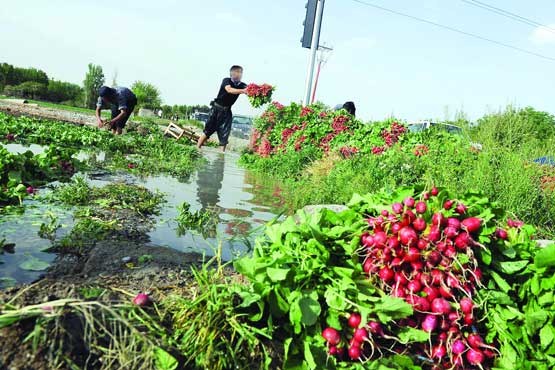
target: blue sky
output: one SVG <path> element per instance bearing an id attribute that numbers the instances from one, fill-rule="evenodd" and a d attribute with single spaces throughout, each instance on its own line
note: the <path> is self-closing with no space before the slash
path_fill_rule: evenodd
<path id="1" fill-rule="evenodd" d="M 136 1 L 29 0 L 24 1 L 4 1 L 0 8 L 0 60 L 20 66 L 35 66 L 43 69 L 52 77 L 81 84 L 88 62 L 102 65 L 109 82 L 117 70 L 119 85 L 129 85 L 138 78 L 158 85 L 165 103 L 206 104 L 215 96 L 218 86 L 231 64 L 244 64 L 246 82 L 271 83 L 277 86 L 275 98 L 283 103 L 302 100 L 309 51 L 300 47 L 305 0 L 207 0 L 201 1 L 179 0 Z M 335 49 L 322 73 L 318 91 L 318 99 L 332 106 L 347 100 L 354 100 L 363 119 L 381 119 L 390 115 L 409 120 L 452 117 L 460 109 L 473 118 L 506 105 L 531 106 L 555 113 L 555 63 L 390 14 L 347 0 L 327 0 L 321 40 Z M 459 0 L 366 0 L 369 2 L 458 28 L 555 58 L 555 34 L 513 21 L 468 5 Z M 482 0 L 490 4 L 555 27 L 555 2 L 551 0 Z M 235 113 L 255 114 L 243 96 L 234 109 Z"/>

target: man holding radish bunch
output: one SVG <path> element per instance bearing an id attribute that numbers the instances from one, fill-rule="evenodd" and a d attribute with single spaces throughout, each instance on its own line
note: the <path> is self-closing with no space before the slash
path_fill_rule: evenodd
<path id="1" fill-rule="evenodd" d="M 123 87 L 111 88 L 107 86 L 102 86 L 99 90 L 99 96 L 96 109 L 96 116 L 98 123 L 98 127 L 101 128 L 107 123 L 114 134 L 121 135 L 122 131 L 135 108 L 137 104 L 137 99 L 134 93 L 130 89 Z M 101 109 L 110 109 L 112 113 L 111 115 L 111 119 L 107 122 L 102 121 L 101 114 Z"/>
<path id="2" fill-rule="evenodd" d="M 217 97 L 211 103 L 212 109 L 208 120 L 205 125 L 204 130 L 199 139 L 196 147 L 200 149 L 213 133 L 217 133 L 222 152 L 225 152 L 231 130 L 232 120 L 233 116 L 231 108 L 241 94 L 245 94 L 247 85 L 241 81 L 243 70 L 241 66 L 235 65 L 230 68 L 230 77 L 224 78 L 220 87 Z"/>

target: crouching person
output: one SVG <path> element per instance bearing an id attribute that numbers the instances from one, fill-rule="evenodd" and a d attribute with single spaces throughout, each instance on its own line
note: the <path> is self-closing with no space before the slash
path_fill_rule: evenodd
<path id="1" fill-rule="evenodd" d="M 137 103 L 137 99 L 134 93 L 129 89 L 125 87 L 109 88 L 111 87 L 103 86 L 99 89 L 99 96 L 96 109 L 96 116 L 98 123 L 98 127 L 101 128 L 107 123 L 114 134 L 121 135 L 122 131 L 135 108 Z M 102 109 L 111 109 L 111 118 L 108 122 L 103 122 L 101 116 Z"/>

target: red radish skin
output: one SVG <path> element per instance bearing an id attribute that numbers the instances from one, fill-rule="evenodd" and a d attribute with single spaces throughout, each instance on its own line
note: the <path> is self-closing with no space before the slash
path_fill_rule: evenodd
<path id="1" fill-rule="evenodd" d="M 361 315 L 358 313 L 351 313 L 348 319 L 348 325 L 352 328 L 356 329 L 360 326 L 361 320 Z"/>
<path id="2" fill-rule="evenodd" d="M 478 350 L 471 348 L 466 353 L 466 358 L 470 365 L 480 365 L 484 360 L 484 356 L 482 352 Z"/>
<path id="3" fill-rule="evenodd" d="M 437 298 L 432 301 L 431 305 L 431 309 L 433 313 L 440 314 L 448 315 L 451 311 L 451 306 L 449 302 L 446 299 L 442 298 Z"/>
<path id="4" fill-rule="evenodd" d="M 467 297 L 463 297 L 459 302 L 461 310 L 464 314 L 472 314 L 474 304 L 473 303 L 471 299 Z"/>
<path id="5" fill-rule="evenodd" d="M 391 229 L 390 230 L 393 235 L 397 235 L 403 226 L 399 223 L 395 223 L 391 225 Z"/>
<path id="6" fill-rule="evenodd" d="M 455 354 L 458 355 L 463 353 L 467 348 L 466 344 L 462 341 L 462 340 L 458 339 L 454 341 L 451 347 L 451 351 Z"/>
<path id="7" fill-rule="evenodd" d="M 338 349 L 337 347 L 332 345 L 333 346 L 330 346 L 328 351 L 329 355 L 333 356 L 337 356 L 338 354 Z"/>
<path id="8" fill-rule="evenodd" d="M 425 230 L 427 226 L 426 221 L 422 218 L 417 218 L 413 223 L 413 227 L 416 231 L 421 232 Z"/>
<path id="9" fill-rule="evenodd" d="M 447 226 L 450 226 L 454 228 L 458 231 L 460 229 L 461 223 L 457 218 L 451 217 L 447 219 Z"/>
<path id="10" fill-rule="evenodd" d="M 363 328 L 358 328 L 360 329 L 355 330 L 353 338 L 357 341 L 361 343 L 368 339 L 368 334 L 367 330 Z"/>
<path id="11" fill-rule="evenodd" d="M 428 235 L 427 238 L 430 242 L 438 242 L 441 238 L 441 233 L 438 227 L 436 226 L 432 226 Z"/>
<path id="12" fill-rule="evenodd" d="M 443 207 L 445 210 L 449 210 L 453 207 L 454 203 L 452 200 L 446 200 L 444 203 Z"/>
<path id="13" fill-rule="evenodd" d="M 360 359 L 361 355 L 361 351 L 360 347 L 356 346 L 350 346 L 348 352 L 349 359 L 356 360 Z"/>
<path id="14" fill-rule="evenodd" d="M 381 214 L 383 217 L 387 217 L 389 216 L 389 212 L 387 210 L 383 210 L 382 209 Z"/>
<path id="15" fill-rule="evenodd" d="M 141 307 L 146 306 L 150 304 L 150 298 L 147 294 L 143 293 L 140 293 L 135 296 L 133 300 L 133 304 L 134 304 Z"/>
<path id="16" fill-rule="evenodd" d="M 460 203 L 456 205 L 455 212 L 459 214 L 460 215 L 464 215 L 466 213 L 467 209 L 467 208 L 464 204 Z"/>
<path id="17" fill-rule="evenodd" d="M 329 344 L 333 346 L 337 346 L 340 343 L 341 339 L 339 332 L 335 329 L 330 327 L 328 327 L 323 330 L 322 335 L 322 336 Z"/>
<path id="18" fill-rule="evenodd" d="M 384 267 L 379 270 L 378 274 L 381 280 L 382 280 L 387 283 L 391 282 L 394 278 L 394 271 L 388 267 Z"/>
<path id="19" fill-rule="evenodd" d="M 437 345 L 439 346 L 435 346 L 432 350 L 432 358 L 436 358 L 440 360 L 444 358 L 446 356 L 447 352 L 446 348 L 442 345 Z"/>
<path id="20" fill-rule="evenodd" d="M 415 209 L 418 214 L 423 214 L 426 212 L 427 208 L 426 202 L 420 201 L 415 205 Z"/>
<path id="21" fill-rule="evenodd" d="M 424 194 L 423 192 L 423 196 L 422 194 L 424 200 L 429 200 L 430 198 L 430 193 L 426 192 Z"/>
<path id="22" fill-rule="evenodd" d="M 370 321 L 369 323 L 368 321 L 368 328 L 371 333 L 376 335 L 383 336 L 384 332 L 383 331 L 382 325 L 379 323 L 374 321 Z"/>
<path id="23" fill-rule="evenodd" d="M 496 235 L 499 239 L 506 240 L 508 239 L 508 234 L 506 230 L 502 229 L 497 229 L 496 231 Z"/>
<path id="24" fill-rule="evenodd" d="M 435 213 L 432 217 L 432 224 L 437 226 L 441 226 L 445 224 L 445 218 L 443 214 L 441 213 Z"/>
<path id="25" fill-rule="evenodd" d="M 439 191 L 437 187 L 432 187 L 431 191 L 430 192 L 431 195 L 433 196 L 437 196 L 439 193 Z"/>
<path id="26" fill-rule="evenodd" d="M 416 233 L 414 229 L 410 227 L 406 226 L 408 227 L 404 227 L 399 231 L 399 235 L 401 243 L 402 244 L 408 246 L 416 244 L 418 238 Z"/>
<path id="27" fill-rule="evenodd" d="M 378 232 L 377 232 L 373 235 L 374 245 L 377 246 L 384 246 L 387 240 L 387 236 L 385 232 L 381 231 Z"/>
<path id="28" fill-rule="evenodd" d="M 414 198 L 410 197 L 406 197 L 403 202 L 405 206 L 409 208 L 413 208 L 415 206 L 415 202 Z"/>
<path id="29" fill-rule="evenodd" d="M 471 217 L 464 219 L 461 224 L 462 229 L 465 230 L 470 233 L 474 233 L 478 231 L 480 229 L 482 221 L 478 218 L 474 217 Z"/>
<path id="30" fill-rule="evenodd" d="M 436 315 L 427 314 L 421 324 L 422 331 L 423 330 L 429 333 L 433 332 L 437 327 L 438 321 L 438 319 Z"/>
<path id="31" fill-rule="evenodd" d="M 403 212 L 404 208 L 404 206 L 400 203 L 394 203 L 392 206 L 392 211 L 396 214 L 401 214 Z"/>

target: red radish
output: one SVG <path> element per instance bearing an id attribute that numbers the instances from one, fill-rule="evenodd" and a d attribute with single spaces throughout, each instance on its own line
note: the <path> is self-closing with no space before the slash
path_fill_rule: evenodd
<path id="1" fill-rule="evenodd" d="M 378 273 L 380 279 L 387 283 L 392 281 L 394 278 L 394 271 L 388 267 L 386 266 L 380 269 Z"/>
<path id="2" fill-rule="evenodd" d="M 432 196 L 436 196 L 440 193 L 439 192 L 438 188 L 434 186 L 431 190 L 430 193 Z"/>
<path id="3" fill-rule="evenodd" d="M 437 269 L 435 269 L 431 271 L 432 283 L 434 285 L 439 285 L 443 282 L 444 278 L 444 274 L 441 270 Z"/>
<path id="4" fill-rule="evenodd" d="M 438 227 L 433 225 L 427 237 L 430 242 L 436 242 L 440 240 L 441 238 L 441 233 Z"/>
<path id="5" fill-rule="evenodd" d="M 399 232 L 399 234 L 400 240 L 402 244 L 408 246 L 413 245 L 417 243 L 417 235 L 414 229 L 410 227 L 407 226 L 402 228 Z"/>
<path id="6" fill-rule="evenodd" d="M 404 227 L 399 223 L 395 223 L 391 225 L 391 229 L 390 230 L 393 235 L 397 235 L 402 227 Z"/>
<path id="7" fill-rule="evenodd" d="M 381 231 L 377 232 L 376 232 L 373 237 L 374 245 L 377 246 L 384 246 L 387 241 L 387 236 L 385 232 Z"/>
<path id="8" fill-rule="evenodd" d="M 401 266 L 403 262 L 400 257 L 394 257 L 391 262 L 391 266 L 396 267 Z"/>
<path id="9" fill-rule="evenodd" d="M 441 342 L 445 342 L 447 339 L 447 332 L 442 332 L 438 334 L 438 340 Z"/>
<path id="10" fill-rule="evenodd" d="M 422 194 L 424 200 L 429 200 L 430 198 L 430 193 L 426 192 L 424 192 L 423 195 Z"/>
<path id="11" fill-rule="evenodd" d="M 464 204 L 460 203 L 456 205 L 455 211 L 456 212 L 461 215 L 465 214 L 467 210 L 467 208 Z"/>
<path id="12" fill-rule="evenodd" d="M 363 245 L 367 247 L 371 247 L 375 244 L 374 239 L 375 238 L 371 235 L 366 235 L 362 237 L 362 241 Z"/>
<path id="13" fill-rule="evenodd" d="M 358 313 L 355 312 L 351 313 L 348 319 L 348 325 L 352 328 L 356 329 L 360 326 L 361 320 L 361 315 Z"/>
<path id="14" fill-rule="evenodd" d="M 362 342 L 361 342 L 357 340 L 354 337 L 350 340 L 349 345 L 351 347 L 356 347 L 361 348 L 362 346 Z"/>
<path id="15" fill-rule="evenodd" d="M 443 298 L 448 299 L 454 298 L 453 294 L 450 288 L 444 285 L 440 285 L 438 288 L 438 290 L 440 294 Z"/>
<path id="16" fill-rule="evenodd" d="M 485 349 L 484 351 L 483 349 L 483 354 L 488 358 L 494 358 L 496 355 L 496 353 L 489 349 Z"/>
<path id="17" fill-rule="evenodd" d="M 449 302 L 445 299 L 443 298 L 437 298 L 432 301 L 431 305 L 431 309 L 433 313 L 439 314 L 443 314 L 448 315 L 451 311 L 451 306 Z"/>
<path id="18" fill-rule="evenodd" d="M 338 348 L 335 346 L 330 346 L 329 350 L 328 351 L 329 355 L 334 356 L 338 355 Z"/>
<path id="19" fill-rule="evenodd" d="M 405 256 L 405 261 L 410 262 L 415 262 L 420 260 L 420 250 L 414 247 L 410 247 L 408 250 L 407 254 Z"/>
<path id="20" fill-rule="evenodd" d="M 474 217 L 471 217 L 464 219 L 461 224 L 462 224 L 462 228 L 470 233 L 473 233 L 479 230 L 481 226 L 481 220 L 478 218 Z"/>
<path id="21" fill-rule="evenodd" d="M 410 263 L 412 270 L 416 272 L 421 271 L 423 269 L 424 265 L 421 261 L 414 261 Z"/>
<path id="22" fill-rule="evenodd" d="M 421 232 L 425 230 L 427 226 L 426 223 L 426 221 L 422 218 L 418 218 L 413 222 L 413 226 L 415 230 Z"/>
<path id="23" fill-rule="evenodd" d="M 15 138 L 14 134 L 8 133 L 5 137 L 7 141 L 14 141 L 15 139 Z"/>
<path id="24" fill-rule="evenodd" d="M 394 203 L 392 206 L 392 208 L 393 212 L 397 214 L 401 214 L 403 212 L 404 208 L 402 204 L 400 203 Z"/>
<path id="25" fill-rule="evenodd" d="M 335 329 L 330 327 L 328 327 L 324 329 L 322 333 L 322 337 L 331 345 L 335 346 L 339 344 L 341 340 L 339 332 Z"/>
<path id="26" fill-rule="evenodd" d="M 361 356 L 361 351 L 360 347 L 356 346 L 350 346 L 348 350 L 348 356 L 353 360 L 358 360 Z"/>
<path id="27" fill-rule="evenodd" d="M 480 335 L 476 334 L 470 334 L 467 338 L 467 340 L 469 344 L 472 348 L 478 349 L 484 346 L 484 344 L 483 340 Z"/>
<path id="28" fill-rule="evenodd" d="M 389 237 L 388 240 L 387 244 L 389 248 L 394 249 L 398 248 L 400 245 L 400 244 L 399 240 L 395 237 Z"/>
<path id="29" fill-rule="evenodd" d="M 462 340 L 458 339 L 454 341 L 451 347 L 451 351 L 455 354 L 457 354 L 457 355 L 462 353 L 466 350 L 466 346 L 464 342 Z"/>
<path id="30" fill-rule="evenodd" d="M 448 273 L 446 279 L 446 283 L 448 287 L 453 288 L 457 288 L 460 286 L 460 282 L 459 281 L 455 276 L 450 273 Z"/>
<path id="31" fill-rule="evenodd" d="M 435 265 L 439 264 L 442 258 L 441 254 L 439 251 L 433 250 L 428 255 L 427 259 L 431 264 L 435 266 Z"/>
<path id="32" fill-rule="evenodd" d="M 422 284 L 423 285 L 428 287 L 431 282 L 431 277 L 430 275 L 426 273 L 422 273 L 420 276 L 420 280 Z"/>
<path id="33" fill-rule="evenodd" d="M 409 196 L 403 200 L 404 205 L 409 208 L 413 208 L 415 204 L 415 199 Z"/>
<path id="34" fill-rule="evenodd" d="M 426 250 L 428 248 L 429 244 L 426 240 L 422 239 L 419 239 L 417 243 L 417 245 L 418 249 L 422 250 Z"/>
<path id="35" fill-rule="evenodd" d="M 381 213 L 382 216 L 387 217 L 389 216 L 389 212 L 386 210 L 382 210 Z"/>
<path id="36" fill-rule="evenodd" d="M 453 239 L 457 236 L 458 232 L 457 229 L 451 226 L 449 226 L 444 229 L 444 234 L 447 238 L 452 239 Z"/>
<path id="37" fill-rule="evenodd" d="M 396 274 L 394 279 L 396 284 L 399 285 L 403 285 L 401 286 L 407 285 L 408 281 L 408 280 L 403 273 L 398 273 Z"/>
<path id="38" fill-rule="evenodd" d="M 363 328 L 360 328 L 355 330 L 353 338 L 359 342 L 362 343 L 367 339 L 368 339 L 368 334 L 367 330 Z"/>
<path id="39" fill-rule="evenodd" d="M 412 280 L 407 284 L 407 288 L 410 292 L 415 293 L 421 292 L 422 286 L 419 280 Z"/>
<path id="40" fill-rule="evenodd" d="M 457 231 L 460 227 L 461 223 L 457 218 L 451 217 L 447 219 L 447 226 L 449 226 L 455 228 Z"/>
<path id="41" fill-rule="evenodd" d="M 368 274 L 371 272 L 374 265 L 372 260 L 371 259 L 367 259 L 364 263 L 363 268 L 364 272 Z"/>
<path id="42" fill-rule="evenodd" d="M 471 299 L 467 297 L 463 297 L 459 302 L 461 310 L 464 314 L 471 314 L 473 309 L 473 303 Z"/>
<path id="43" fill-rule="evenodd" d="M 446 210 L 450 210 L 453 206 L 454 202 L 451 200 L 446 200 L 444 203 L 443 208 Z"/>
<path id="44" fill-rule="evenodd" d="M 147 294 L 143 293 L 139 293 L 133 300 L 133 304 L 143 307 L 143 306 L 147 306 L 150 302 L 150 298 Z"/>
<path id="45" fill-rule="evenodd" d="M 410 210 L 406 210 L 403 216 L 403 220 L 409 221 L 408 222 L 409 224 L 414 222 L 416 219 L 416 215 Z M 407 226 L 406 224 L 405 226 Z"/>
<path id="46" fill-rule="evenodd" d="M 474 318 L 472 314 L 465 314 L 463 320 L 465 324 L 466 325 L 470 326 L 474 324 Z"/>
<path id="47" fill-rule="evenodd" d="M 443 357 L 445 357 L 447 353 L 445 346 L 441 345 L 438 345 L 432 348 L 432 358 L 443 359 Z"/>
<path id="48" fill-rule="evenodd" d="M 438 321 L 437 316 L 431 314 L 427 314 L 421 324 L 422 331 L 423 330 L 429 333 L 434 331 L 436 329 Z"/>
<path id="49" fill-rule="evenodd" d="M 466 354 L 466 358 L 470 365 L 480 365 L 484 360 L 484 356 L 482 352 L 478 350 L 474 349 L 471 348 Z"/>
<path id="50" fill-rule="evenodd" d="M 496 231 L 496 235 L 499 239 L 506 240 L 508 239 L 508 234 L 506 230 L 502 229 L 497 229 Z"/>
<path id="51" fill-rule="evenodd" d="M 441 213 L 435 213 L 432 217 L 432 224 L 438 226 L 442 226 L 445 222 L 445 218 L 443 214 Z"/>
<path id="52" fill-rule="evenodd" d="M 345 348 L 343 347 L 337 347 L 337 357 L 341 358 L 342 357 L 343 357 L 345 350 Z"/>
<path id="53" fill-rule="evenodd" d="M 417 202 L 419 203 L 416 203 L 415 209 L 418 214 L 424 214 L 426 211 L 427 210 L 427 206 L 425 202 L 421 201 Z"/>
<path id="54" fill-rule="evenodd" d="M 35 189 L 31 186 L 29 186 L 26 188 L 26 192 L 30 195 L 35 193 Z"/>
<path id="55" fill-rule="evenodd" d="M 462 232 L 456 237 L 454 242 L 456 247 L 461 250 L 466 250 L 471 244 L 472 240 L 469 234 L 465 232 Z"/>
<path id="56" fill-rule="evenodd" d="M 128 168 L 131 169 L 135 168 L 135 164 L 133 163 L 128 163 Z"/>
<path id="57" fill-rule="evenodd" d="M 380 335 L 380 336 L 383 335 L 383 329 L 380 323 L 373 321 L 369 321 L 368 324 L 369 331 L 373 334 Z"/>
<path id="58" fill-rule="evenodd" d="M 458 321 L 460 318 L 460 317 L 457 311 L 453 311 L 449 313 L 448 317 L 449 321 L 454 322 Z"/>

